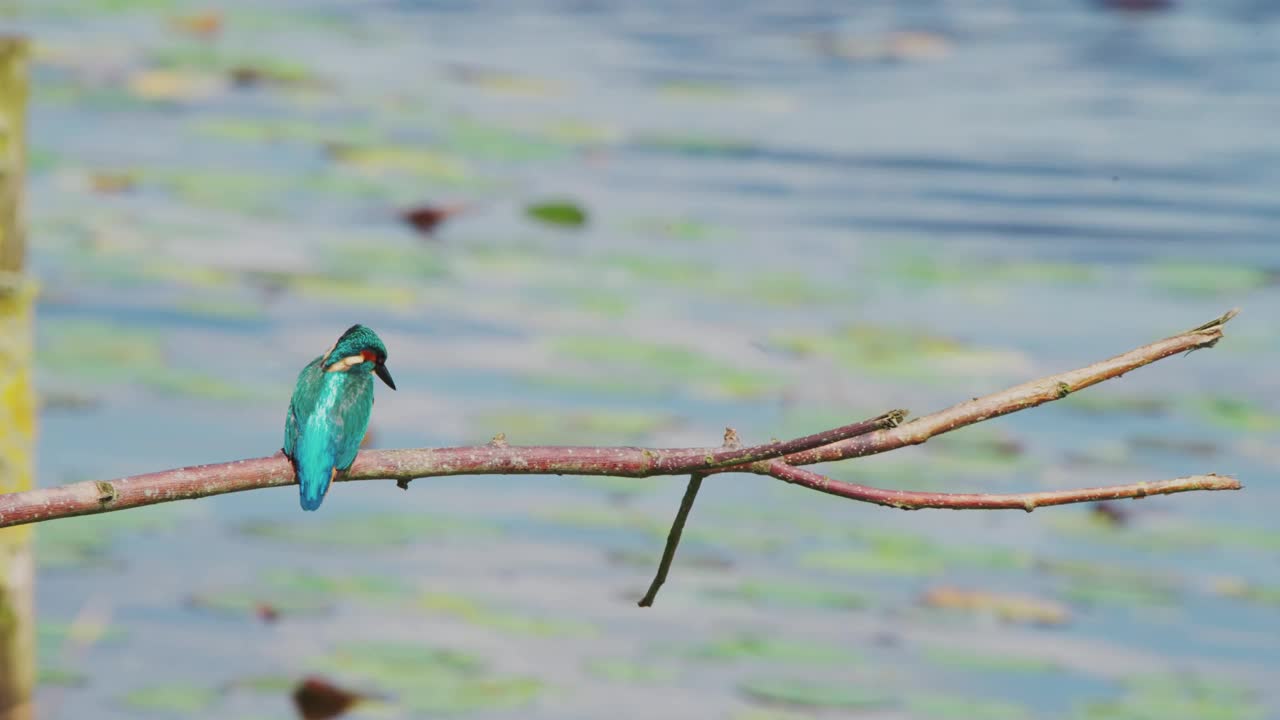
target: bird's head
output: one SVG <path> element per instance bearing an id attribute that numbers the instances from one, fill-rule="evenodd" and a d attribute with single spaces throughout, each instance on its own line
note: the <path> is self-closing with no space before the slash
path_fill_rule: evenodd
<path id="1" fill-rule="evenodd" d="M 350 373 L 373 372 L 394 391 L 395 384 L 385 365 L 387 354 L 385 346 L 375 332 L 359 323 L 349 328 L 323 358 L 322 367 L 325 372 L 346 372 Z"/>

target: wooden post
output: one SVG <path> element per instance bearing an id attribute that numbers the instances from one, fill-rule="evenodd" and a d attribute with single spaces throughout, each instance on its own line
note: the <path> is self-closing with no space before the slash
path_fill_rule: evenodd
<path id="1" fill-rule="evenodd" d="M 32 488 L 34 471 L 35 409 L 33 391 L 33 326 L 34 284 L 23 275 L 26 251 L 23 206 L 25 163 L 25 113 L 27 97 L 27 42 L 19 37 L 0 37 L 0 494 Z M 25 527 L 0 529 L 0 720 L 28 720 L 34 716 L 35 657 L 32 535 Z"/>

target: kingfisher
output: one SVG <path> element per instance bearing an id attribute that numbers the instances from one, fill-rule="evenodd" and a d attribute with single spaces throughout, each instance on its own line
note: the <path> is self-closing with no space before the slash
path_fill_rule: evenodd
<path id="1" fill-rule="evenodd" d="M 347 329 L 328 352 L 310 362 L 299 374 L 286 417 L 283 453 L 292 463 L 300 488 L 300 503 L 303 510 L 314 511 L 318 508 L 337 473 L 349 469 L 356 457 L 366 432 L 374 400 L 374 373 L 393 391 L 396 386 L 386 366 L 387 350 L 375 331 L 357 323 Z"/>

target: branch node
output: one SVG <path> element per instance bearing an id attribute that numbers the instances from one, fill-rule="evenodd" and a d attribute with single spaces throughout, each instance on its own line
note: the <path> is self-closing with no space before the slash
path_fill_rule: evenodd
<path id="1" fill-rule="evenodd" d="M 502 448 L 508 447 L 508 444 L 506 436 L 504 432 L 499 432 L 494 435 L 488 443 L 491 447 Z"/>
<path id="2" fill-rule="evenodd" d="M 878 419 L 882 429 L 891 429 L 896 427 L 903 423 L 909 415 L 910 411 L 906 409 L 896 409 L 890 411 Z"/>
<path id="3" fill-rule="evenodd" d="M 98 492 L 98 502 L 103 505 L 108 505 L 116 499 L 117 495 L 116 489 L 111 482 L 103 481 L 96 481 L 95 485 Z"/>
<path id="4" fill-rule="evenodd" d="M 411 479 L 404 478 L 396 480 L 396 485 L 401 489 L 407 491 L 409 488 L 409 484 L 411 481 Z"/>
<path id="5" fill-rule="evenodd" d="M 1072 391 L 1072 390 L 1069 384 L 1065 382 L 1059 382 L 1057 385 L 1057 399 L 1061 399 L 1067 397 Z"/>
<path id="6" fill-rule="evenodd" d="M 731 427 L 726 427 L 723 436 L 723 447 L 727 449 L 737 449 L 743 446 L 739 436 L 736 430 Z"/>

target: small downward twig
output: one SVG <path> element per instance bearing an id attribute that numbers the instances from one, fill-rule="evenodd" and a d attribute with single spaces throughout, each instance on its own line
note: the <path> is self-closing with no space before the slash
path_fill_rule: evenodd
<path id="1" fill-rule="evenodd" d="M 666 579 L 688 517 L 705 476 L 696 473 L 691 475 L 687 487 L 668 535 L 658 569 L 645 595 L 637 602 L 640 607 L 651 607 L 657 594 Z"/>

